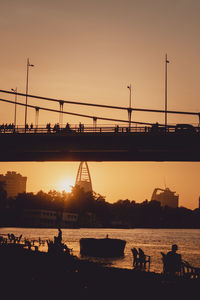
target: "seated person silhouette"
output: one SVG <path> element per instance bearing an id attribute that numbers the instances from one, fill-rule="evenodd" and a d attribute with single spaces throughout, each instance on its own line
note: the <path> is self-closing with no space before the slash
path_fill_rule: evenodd
<path id="1" fill-rule="evenodd" d="M 173 276 L 179 273 L 180 273 L 181 269 L 181 255 L 175 252 L 178 250 L 178 246 L 175 244 L 173 244 L 172 247 L 171 251 L 169 251 L 165 257 L 165 273 L 168 273 L 169 275 L 173 275 Z"/>

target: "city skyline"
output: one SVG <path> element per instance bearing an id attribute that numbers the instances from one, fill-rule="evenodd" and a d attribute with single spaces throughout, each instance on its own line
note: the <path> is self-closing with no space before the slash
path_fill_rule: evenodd
<path id="1" fill-rule="evenodd" d="M 140 203 L 146 200 L 150 201 L 155 188 L 167 188 L 179 195 L 179 207 L 183 206 L 190 209 L 194 209 L 199 207 L 199 195 L 197 191 L 198 189 L 198 181 L 188 183 L 188 177 L 185 177 L 185 181 L 181 182 L 176 181 L 175 185 L 173 181 L 177 176 L 171 172 L 171 168 L 174 164 L 182 166 L 180 167 L 180 175 L 185 168 L 187 175 L 191 177 L 191 172 L 193 168 L 191 169 L 190 163 L 171 163 L 170 167 L 168 162 L 165 167 L 162 162 L 160 164 L 152 162 L 144 163 L 136 162 L 138 163 L 131 162 L 132 166 L 127 166 L 130 162 L 104 163 L 99 163 L 89 162 L 88 165 L 90 171 L 93 188 L 93 191 L 100 194 L 105 197 L 106 201 L 113 203 L 119 200 L 124 200 L 128 199 L 131 201 L 133 200 Z M 30 163 L 22 162 L 20 163 L 5 163 L 11 166 L 14 164 L 19 166 L 14 170 L 27 178 L 27 192 L 31 192 L 36 193 L 42 190 L 45 192 L 52 190 L 71 192 L 71 186 L 75 186 L 76 178 L 80 162 L 61 162 L 57 163 L 51 162 L 40 163 L 32 162 Z M 140 171 L 140 175 L 138 179 L 133 181 L 127 181 L 126 176 L 122 182 L 120 176 L 119 178 L 116 172 L 123 169 L 130 170 Z M 153 164 L 154 168 L 157 173 L 157 182 L 154 182 L 155 174 L 151 174 Z M 181 189 L 185 185 L 188 189 L 188 193 L 183 193 Z M 139 184 L 144 179 L 144 185 L 142 190 L 138 188 Z M 105 174 L 103 171 L 108 169 L 108 163 L 110 172 Z M 5 173 L 8 171 L 1 167 L 1 173 Z M 38 176 L 37 172 L 41 173 L 40 181 L 37 180 Z M 147 172 L 146 168 L 147 164 L 151 166 Z M 198 168 L 196 168 L 196 174 L 198 177 Z M 121 184 L 121 189 L 115 188 Z M 112 176 L 113 181 L 109 182 Z M 12 167 L 8 170 L 12 171 Z M 38 170 L 35 172 L 32 170 Z"/>
<path id="2" fill-rule="evenodd" d="M 146 0 L 104 1 L 55 1 L 50 0 L 36 1 L 2 1 L 0 16 L 0 32 L 2 37 L 1 60 L 1 89 L 8 90 L 15 89 L 19 92 L 26 93 L 26 71 L 27 57 L 34 66 L 29 72 L 29 93 L 32 94 L 67 100 L 122 106 L 129 107 L 129 91 L 126 86 L 132 85 L 132 106 L 136 108 L 164 109 L 165 101 L 165 55 L 168 54 L 168 109 L 200 112 L 199 102 L 200 88 L 199 83 L 200 69 L 199 50 L 200 46 L 199 37 L 200 20 L 199 15 L 200 4 L 198 0 L 187 1 L 183 0 L 169 1 Z M 142 162 L 119 163 L 107 162 L 98 163 L 92 162 L 89 167 L 94 178 L 93 187 L 96 192 L 106 196 L 106 200 L 111 202 L 127 198 L 138 202 L 150 199 L 154 188 L 167 186 L 180 195 L 180 205 L 193 209 L 197 207 L 200 193 L 198 185 L 198 176 L 200 172 L 200 163 Z M 36 192 L 40 189 L 47 191 L 53 187 L 67 181 L 72 182 L 79 162 L 65 163 L 11 163 L 1 163 L 1 174 L 11 169 L 24 174 L 32 181 L 27 183 L 27 190 Z M 164 123 L 164 114 L 132 112 L 132 120 L 139 121 Z M 0 123 L 14 123 L 14 105 L 1 103 Z M 172 124 L 181 123 L 191 123 L 196 125 L 200 122 L 197 117 L 168 115 L 168 122 Z M 95 115 L 129 120 L 126 112 L 95 109 Z M 50 120 L 52 124 L 59 122 L 59 116 L 52 113 L 40 112 L 38 123 L 45 126 Z M 63 123 L 78 124 L 81 120 L 86 126 L 89 121 L 70 116 L 63 116 Z M 17 107 L 17 125 L 24 125 L 24 108 Z M 35 124 L 35 111 L 28 109 L 27 122 Z M 94 114 L 94 108 L 75 108 L 80 113 Z M 39 105 L 39 101 L 28 98 L 28 104 Z M 15 95 L 5 96 L 1 93 L 1 98 L 15 100 Z M 63 110 L 76 111 L 72 105 L 66 105 Z M 51 104 L 51 108 L 59 109 L 59 105 Z M 25 99 L 19 96 L 18 100 L 24 103 Z M 41 105 L 47 107 L 47 102 Z"/>

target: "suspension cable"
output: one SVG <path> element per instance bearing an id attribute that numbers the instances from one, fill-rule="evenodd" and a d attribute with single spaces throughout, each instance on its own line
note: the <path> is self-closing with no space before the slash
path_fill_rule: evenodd
<path id="1" fill-rule="evenodd" d="M 120 122 L 127 123 L 130 121 L 126 120 L 116 119 L 110 118 L 100 117 L 88 115 L 76 113 L 70 112 L 62 111 L 63 114 L 65 114 L 82 117 L 93 119 L 103 120 L 110 121 Z M 8 103 L 15 104 L 23 106 L 27 106 L 27 107 L 36 109 L 48 111 L 53 112 L 60 113 L 60 110 L 50 109 L 51 108 L 40 107 L 28 104 L 27 105 L 23 103 L 17 102 L 13 102 L 13 101 L 0 98 L 0 101 Z M 144 125 L 152 125 L 152 123 L 143 122 L 131 121 L 131 123 L 139 124 Z M 161 123 L 160 125 L 162 125 Z"/>
<path id="2" fill-rule="evenodd" d="M 149 112 L 166 113 L 166 111 L 165 110 L 151 109 L 136 108 L 132 108 L 117 106 L 112 106 L 108 105 L 98 104 L 83 102 L 72 101 L 66 100 L 62 100 L 51 98 L 33 95 L 26 94 L 17 92 L 18 93 L 14 92 L 5 90 L 0 90 L 0 92 L 5 93 L 18 95 L 22 96 L 26 96 L 32 98 L 44 100 L 48 101 L 59 102 L 60 104 L 61 100 L 63 103 L 79 105 L 88 106 L 98 107 L 114 109 L 123 110 L 139 111 L 144 112 Z M 198 112 L 192 112 L 178 111 L 174 111 L 168 110 L 167 113 L 170 114 L 180 114 L 191 115 L 195 115 L 199 116 L 200 113 Z"/>

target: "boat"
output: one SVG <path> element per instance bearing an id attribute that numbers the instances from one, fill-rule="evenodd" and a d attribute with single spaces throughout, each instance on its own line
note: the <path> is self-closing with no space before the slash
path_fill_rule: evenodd
<path id="1" fill-rule="evenodd" d="M 124 251 L 126 243 L 126 241 L 125 240 L 109 238 L 107 237 L 105 238 L 81 238 L 80 241 L 80 253 L 82 256 L 101 257 L 119 257 L 124 256 Z"/>

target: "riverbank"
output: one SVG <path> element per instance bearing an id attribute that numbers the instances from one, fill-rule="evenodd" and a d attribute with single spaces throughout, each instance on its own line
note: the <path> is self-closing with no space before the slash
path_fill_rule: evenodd
<path id="1" fill-rule="evenodd" d="M 111 238 L 123 239 L 127 241 L 124 253 L 124 257 L 119 259 L 94 259 L 97 261 L 109 263 L 110 266 L 120 268 L 132 269 L 133 256 L 131 250 L 134 247 L 143 249 L 144 253 L 151 256 L 151 260 L 150 271 L 158 273 L 161 273 L 163 268 L 161 252 L 167 253 L 171 248 L 171 244 L 177 244 L 179 248 L 178 252 L 182 255 L 182 259 L 189 262 L 193 266 L 200 268 L 200 238 L 199 240 L 200 230 L 167 230 L 133 229 L 62 229 L 62 240 L 69 248 L 73 249 L 73 254 L 78 257 L 80 257 L 80 239 L 85 237 L 90 238 L 96 238 L 100 239 L 105 237 L 107 234 Z M 8 234 L 12 233 L 16 236 L 20 236 L 22 233 L 22 240 L 27 239 L 32 241 L 37 240 L 45 241 L 44 245 L 39 246 L 39 251 L 47 251 L 47 240 L 53 240 L 58 233 L 58 229 L 16 228 L 1 228 L 0 232 L 4 237 L 8 237 Z M 38 245 L 38 242 L 34 244 Z"/>
<path id="2" fill-rule="evenodd" d="M 164 278 L 162 274 L 152 272 L 148 272 L 136 270 L 115 268 L 106 266 L 92 262 L 79 259 L 75 256 L 71 255 L 50 255 L 44 252 L 31 251 L 20 247 L 14 247 L 10 245 L 0 247 L 1 271 L 1 285 L 4 290 L 8 291 L 8 296 L 20 294 L 28 299 L 32 297 L 39 299 L 45 299 L 59 297 L 66 298 L 70 296 L 74 299 L 111 299 L 118 298 L 127 299 L 137 294 L 141 298 L 153 296 L 161 296 L 165 295 L 172 296 L 175 294 L 180 296 L 182 293 L 190 295 L 194 295 L 199 289 L 200 280 L 189 280 L 183 279 L 171 280 Z"/>

